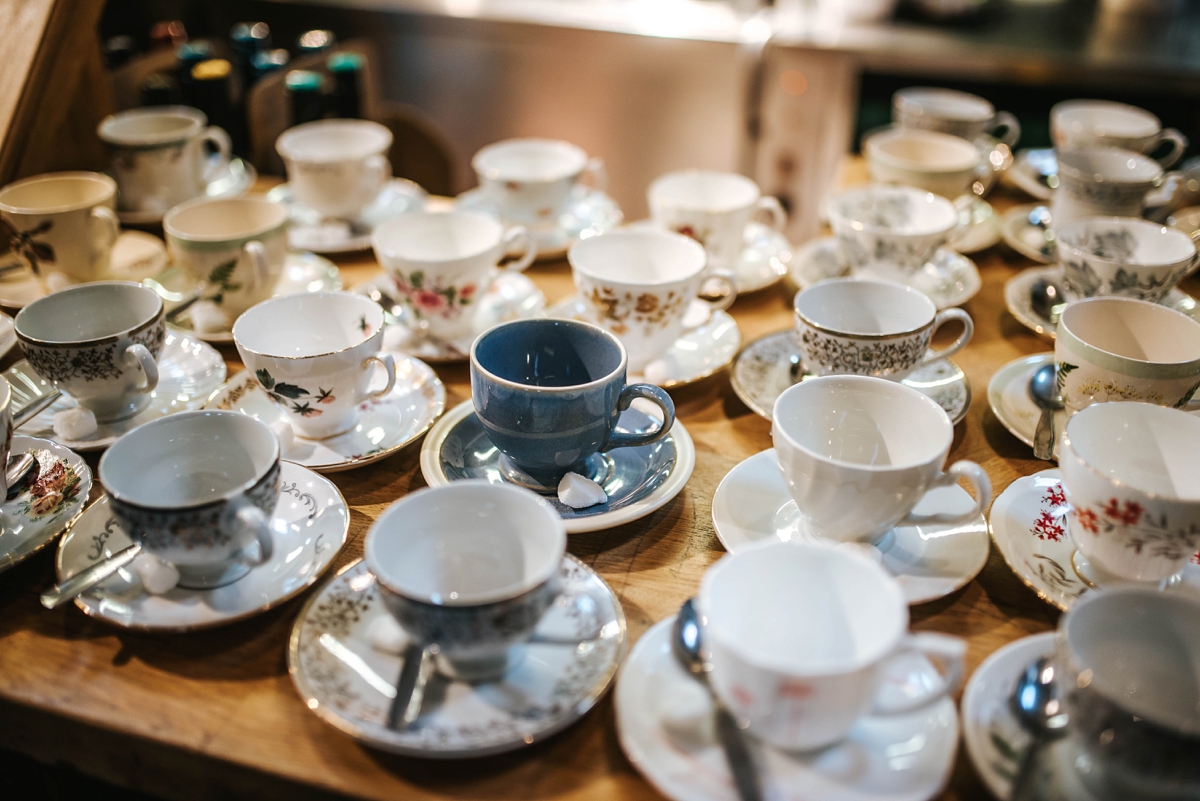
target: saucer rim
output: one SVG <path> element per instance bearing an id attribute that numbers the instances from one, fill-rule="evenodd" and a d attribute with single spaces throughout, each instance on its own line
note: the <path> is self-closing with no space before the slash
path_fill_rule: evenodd
<path id="1" fill-rule="evenodd" d="M 742 254 L 748 249 L 745 240 L 753 226 L 761 228 L 768 237 L 777 240 L 785 246 L 776 249 L 770 260 L 779 264 L 778 268 L 772 266 L 771 273 L 774 276 L 765 282 L 742 286 L 741 276 L 736 268 L 732 271 L 738 283 L 738 295 L 756 293 L 773 286 L 788 276 L 791 263 L 797 249 L 787 237 L 785 233 L 761 222 L 752 219 L 747 224 L 743 234 L 743 246 L 739 253 L 739 263 Z M 616 228 L 634 230 L 662 230 L 651 217 L 622 223 Z M 788 254 L 786 260 L 781 257 L 782 253 Z"/>
<path id="2" fill-rule="evenodd" d="M 344 255 L 365 252 L 372 249 L 371 233 L 349 238 L 340 245 L 329 248 L 313 249 L 310 242 L 308 248 L 295 248 L 322 256 L 327 255 Z M 289 228 L 296 223 L 291 210 L 302 206 L 291 193 L 289 181 L 285 181 L 270 188 L 265 196 L 274 202 L 280 203 L 288 208 L 288 216 Z M 376 199 L 390 186 L 395 183 L 404 184 L 409 190 L 416 189 L 409 194 L 415 201 L 419 201 L 424 209 L 431 195 L 416 182 L 393 174 L 385 183 Z M 289 237 L 289 250 L 293 248 Z M 371 205 L 372 201 L 363 208 Z"/>
<path id="3" fill-rule="evenodd" d="M 1011 361 L 1003 365 L 994 372 L 988 383 L 987 391 L 988 405 L 994 416 L 1009 433 L 1025 445 L 1033 448 L 1033 439 L 1017 429 L 1003 408 L 1003 391 L 1020 373 L 1054 363 L 1054 351 L 1031 354 Z M 1057 441 L 1053 461 L 1057 463 Z"/>
<path id="4" fill-rule="evenodd" d="M 219 180 L 219 176 L 206 184 L 205 191 L 200 197 L 205 197 L 209 199 L 219 199 L 236 198 L 246 194 L 253 188 L 258 176 L 257 170 L 249 160 L 234 156 L 226 166 L 226 171 L 234 160 L 242 161 L 244 173 L 247 177 L 244 184 L 240 184 L 232 190 L 215 195 L 207 195 L 207 187 Z M 122 226 L 150 226 L 161 224 L 166 212 L 152 212 L 126 211 L 116 210 L 117 217 Z"/>
<path id="5" fill-rule="evenodd" d="M 1010 249 L 1022 257 L 1036 263 L 1048 266 L 1053 266 L 1057 264 L 1057 257 L 1046 257 L 1036 253 L 1017 238 L 1014 232 L 1020 218 L 1027 219 L 1030 211 L 1039 206 L 1046 206 L 1048 201 L 1041 201 L 1032 203 L 1019 204 L 1010 208 L 1001 215 L 1000 223 L 1001 239 Z"/>
<path id="6" fill-rule="evenodd" d="M 1047 591 L 1034 585 L 1012 562 L 1006 549 L 997 537 L 993 520 L 993 516 L 996 505 L 1011 491 L 1014 495 L 1025 490 L 1023 483 L 1044 477 L 1056 478 L 1061 484 L 1061 469 L 1053 467 L 1014 479 L 1001 493 L 997 494 L 988 510 L 987 520 L 989 539 L 1000 554 L 1012 574 L 1041 600 L 1062 612 L 1069 611 L 1070 606 L 1060 602 Z M 1010 497 L 1007 502 L 1010 506 L 1013 502 Z M 1087 591 L 1092 592 L 1090 586 Z"/>
<path id="7" fill-rule="evenodd" d="M 565 229 L 556 224 L 551 228 L 546 229 L 549 233 L 537 230 L 534 225 L 524 221 L 506 219 L 493 208 L 485 209 L 475 208 L 470 210 L 483 210 L 500 218 L 505 225 L 514 226 L 519 225 L 528 228 L 530 235 L 540 246 L 534 263 L 564 260 L 571 246 L 580 239 L 572 234 L 566 234 L 567 241 L 563 245 L 547 250 L 541 250 L 540 237 L 549 236 L 557 237 L 565 233 Z M 586 191 L 582 193 L 578 202 L 582 202 L 586 198 L 600 195 L 607 199 L 616 213 L 616 220 L 612 225 L 599 233 L 602 233 L 620 228 L 624 221 L 624 213 L 615 199 L 604 190 L 594 187 L 586 187 Z M 449 198 L 452 208 L 459 208 L 461 201 L 465 198 L 470 202 L 483 195 L 487 189 L 478 185 Z"/>
<path id="8" fill-rule="evenodd" d="M 88 503 L 87 498 L 97 480 L 83 456 L 71 449 L 54 441 L 45 438 L 14 433 L 12 438 L 14 446 L 18 437 L 38 444 L 22 452 L 27 453 L 37 447 L 49 450 L 62 449 L 75 456 L 86 470 L 88 484 L 86 493 L 82 491 L 83 499 L 77 512 L 63 523 L 61 527 L 20 558 L 0 566 L 0 574 L 10 570 L 46 548 L 57 540 L 64 539 L 76 523 L 93 504 Z M 61 458 L 65 458 L 57 454 Z"/>

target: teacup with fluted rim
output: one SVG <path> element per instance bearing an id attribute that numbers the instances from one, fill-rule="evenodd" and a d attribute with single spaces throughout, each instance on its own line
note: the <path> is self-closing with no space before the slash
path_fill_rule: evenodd
<path id="1" fill-rule="evenodd" d="M 841 253 L 855 275 L 905 282 L 931 259 L 938 249 L 961 229 L 960 216 L 954 204 L 944 197 L 913 187 L 885 185 L 873 185 L 847 191 L 831 199 L 828 205 L 828 216 Z"/>
<path id="2" fill-rule="evenodd" d="M 1057 254 L 1063 269 L 1063 284 L 1068 300 L 1105 295 L 1117 295 L 1159 302 L 1200 263 L 1193 238 L 1178 230 L 1138 218 L 1116 217 L 1088 217 L 1058 228 L 1056 232 Z"/>
<path id="3" fill-rule="evenodd" d="M 566 141 L 534 138 L 520 138 L 500 141 L 484 147 L 473 156 L 472 163 L 482 190 L 497 204 L 503 218 L 527 224 L 552 222 L 563 208 L 575 187 L 585 181 L 602 191 L 607 181 L 602 159 L 588 156 L 581 148 Z"/>

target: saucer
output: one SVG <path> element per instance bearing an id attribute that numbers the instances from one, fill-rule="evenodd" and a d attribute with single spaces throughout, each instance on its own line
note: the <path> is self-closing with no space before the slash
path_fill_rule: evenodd
<path id="1" fill-rule="evenodd" d="M 271 523 L 274 539 L 273 558 L 265 565 L 253 568 L 246 576 L 230 584 L 210 590 L 196 590 L 177 587 L 160 596 L 146 594 L 135 572 L 126 567 L 74 601 L 88 615 L 127 629 L 160 632 L 182 632 L 231 624 L 278 606 L 313 584 L 330 565 L 348 539 L 350 511 L 334 483 L 300 466 L 285 462 L 281 466 L 279 499 Z M 132 544 L 109 509 L 109 500 L 106 495 L 91 505 L 60 543 L 55 565 L 60 582 L 102 558 L 107 558 Z"/>
<path id="2" fill-rule="evenodd" d="M 650 363 L 640 372 L 630 371 L 626 379 L 630 383 L 648 382 L 667 389 L 683 386 L 706 378 L 722 370 L 733 361 L 741 342 L 740 332 L 733 317 L 723 310 L 712 311 L 709 306 L 701 301 L 694 301 L 685 314 L 684 322 L 704 321 L 690 328 L 685 328 L 683 333 L 660 358 Z M 578 296 L 572 296 L 549 308 L 547 316 L 586 321 L 590 321 L 586 309 Z"/>
<path id="3" fill-rule="evenodd" d="M 988 399 L 989 405 L 996 417 L 1007 430 L 1028 446 L 1033 447 L 1035 431 L 1042 411 L 1035 405 L 1028 392 L 1029 383 L 1034 373 L 1045 365 L 1054 363 L 1053 352 L 1034 355 L 1015 360 L 1000 368 L 993 376 L 988 385 Z M 1066 427 L 1067 415 L 1065 409 L 1055 412 L 1054 421 L 1055 431 L 1059 439 Z M 1054 447 L 1054 456 L 1057 461 L 1058 441 Z"/>
<path id="4" fill-rule="evenodd" d="M 944 697 L 925 708 L 905 715 L 860 718 L 844 741 L 814 752 L 784 752 L 752 739 L 751 746 L 760 760 L 764 799 L 836 799 L 840 801 L 923 801 L 935 797 L 949 781 L 954 762 L 959 728 L 954 702 Z M 739 797 L 720 745 L 692 721 L 671 722 L 664 720 L 685 698 L 690 709 L 708 696 L 693 677 L 684 671 L 672 656 L 670 644 L 673 616 L 654 625 L 636 643 L 620 672 L 615 693 L 616 723 L 620 744 L 634 766 L 663 794 L 674 801 L 736 801 Z M 886 684 L 898 683 L 900 692 L 916 684 L 925 688 L 939 681 L 927 659 L 901 661 L 906 670 L 890 670 Z"/>
<path id="5" fill-rule="evenodd" d="M 782 233 L 762 223 L 750 222 L 744 230 L 744 244 L 733 271 L 739 294 L 751 293 L 773 285 L 786 276 L 793 257 L 792 246 Z M 631 230 L 659 230 L 653 221 L 648 219 L 628 224 L 624 227 Z"/>
<path id="6" fill-rule="evenodd" d="M 946 596 L 970 582 L 984 566 L 988 553 L 987 523 L 981 514 L 975 521 L 963 524 L 944 525 L 897 526 L 881 540 L 882 564 L 899 581 L 909 605 L 924 603 Z M 780 470 L 774 449 L 768 449 L 745 460 L 733 468 L 718 485 L 712 501 L 713 522 L 718 538 L 727 551 L 733 553 L 750 544 L 773 536 L 783 540 L 809 540 L 813 536 L 808 525 L 800 519 L 799 512 Z M 913 509 L 917 515 L 950 514 L 971 509 L 974 499 L 960 486 L 935 488 Z"/>
<path id="7" fill-rule="evenodd" d="M 1057 260 L 1056 247 L 1052 241 L 1047 241 L 1043 230 L 1029 221 L 1029 213 L 1043 204 L 1026 204 L 1011 208 L 1002 215 L 1000 226 L 1002 239 L 1007 245 L 1019 254 L 1036 262 L 1043 263 L 1052 263 Z"/>
<path id="8" fill-rule="evenodd" d="M 1057 162 L 1053 148 L 1022 149 L 1015 156 L 1013 164 L 1003 175 L 1005 181 L 1038 200 L 1047 201 L 1051 199 L 1054 189 L 1057 185 Z"/>
<path id="9" fill-rule="evenodd" d="M 738 397 L 755 413 L 770 421 L 775 401 L 782 392 L 805 376 L 801 371 L 801 358 L 795 340 L 795 331 L 788 330 L 764 336 L 747 345 L 735 361 L 731 374 L 731 384 Z M 972 397 L 970 384 L 964 372 L 951 359 L 943 359 L 917 369 L 900 382 L 927 395 L 946 411 L 953 425 L 959 423 L 966 415 Z"/>
<path id="10" fill-rule="evenodd" d="M 999 216 L 988 201 L 974 195 L 967 195 L 964 208 L 960 206 L 960 214 L 965 213 L 969 215 L 969 223 L 967 229 L 958 237 L 949 243 L 950 247 L 959 253 L 966 254 L 979 252 L 997 244 L 1001 240 Z"/>
<path id="11" fill-rule="evenodd" d="M 253 165 L 242 159 L 234 156 L 222 170 L 207 186 L 205 194 L 210 199 L 230 198 L 239 196 L 247 192 L 253 185 L 257 178 L 257 173 Z M 118 218 L 123 225 L 140 225 L 144 226 L 161 224 L 165 211 L 117 211 Z"/>
<path id="12" fill-rule="evenodd" d="M 573 242 L 611 230 L 621 223 L 623 216 L 615 201 L 602 191 L 581 185 L 575 185 L 563 209 L 556 218 L 548 222 L 506 218 L 496 202 L 480 187 L 467 191 L 455 199 L 455 206 L 461 209 L 481 211 L 503 219 L 506 224 L 526 226 L 537 244 L 539 261 L 563 258 Z"/>
<path id="13" fill-rule="evenodd" d="M 683 424 L 677 419 L 667 437 L 650 445 L 614 449 L 602 455 L 608 474 L 601 485 L 610 496 L 607 503 L 575 510 L 560 503 L 555 495 L 542 496 L 560 513 L 569 534 L 607 529 L 642 518 L 668 503 L 683 489 L 695 466 L 695 447 Z M 421 471 L 429 486 L 441 486 L 456 480 L 483 479 L 493 483 L 505 483 L 498 463 L 499 455 L 475 414 L 472 401 L 468 400 L 448 411 L 427 435 L 421 451 Z M 643 402 L 635 400 L 633 405 L 621 414 L 617 427 L 621 432 L 638 433 L 658 426 L 658 419 L 642 411 Z"/>
<path id="14" fill-rule="evenodd" d="M 477 757 L 520 749 L 547 738 L 574 723 L 593 707 L 610 686 L 627 646 L 626 622 L 620 601 L 600 575 L 568 554 L 561 567 L 562 592 L 539 623 L 537 633 L 546 637 L 580 641 L 577 645 L 543 642 L 514 646 L 524 652 L 501 680 L 472 684 L 435 673 L 427 687 L 420 715 L 409 728 L 398 732 L 385 725 L 402 663 L 397 655 L 382 652 L 370 645 L 368 632 L 375 619 L 389 614 L 375 589 L 375 580 L 362 560 L 352 563 L 327 582 L 306 602 L 293 628 L 288 651 L 289 674 L 304 704 L 329 724 L 370 747 L 410 756 L 438 759 Z"/>
<path id="15" fill-rule="evenodd" d="M 938 250 L 931 261 L 911 276 L 907 283 L 930 297 L 938 310 L 961 305 L 971 299 L 982 287 L 982 281 L 975 263 L 967 257 L 944 247 Z M 795 285 L 803 289 L 821 280 L 850 275 L 850 268 L 843 260 L 835 237 L 829 236 L 815 239 L 798 248 L 794 255 L 789 275 Z"/>
<path id="16" fill-rule="evenodd" d="M 428 431 L 445 409 L 445 388 L 433 370 L 413 357 L 396 358 L 396 381 L 392 392 L 382 400 L 370 399 L 360 404 L 361 415 L 356 426 L 344 434 L 321 440 L 309 440 L 297 435 L 293 446 L 282 455 L 284 459 L 322 473 L 330 473 L 361 467 L 381 460 L 399 451 Z M 269 425 L 286 418 L 285 412 L 270 400 L 249 371 L 244 371 L 236 375 L 213 393 L 203 408 L 240 411 Z M 381 386 L 385 380 L 382 367 L 377 366 L 372 386 Z"/>
<path id="17" fill-rule="evenodd" d="M 988 518 L 992 539 L 1010 567 L 1026 585 L 1045 601 L 1064 611 L 1091 588 L 1075 567 L 1075 549 L 1067 529 L 1067 504 L 1058 469 L 1051 469 L 1015 480 L 994 501 Z M 1171 588 L 1170 592 L 1183 592 L 1193 597 L 1200 597 L 1200 554 L 1196 554 L 1184 569 L 1179 583 Z"/>
<path id="18" fill-rule="evenodd" d="M 54 413 L 76 407 L 76 400 L 64 395 L 23 425 L 19 430 L 24 434 L 50 439 L 76 451 L 85 452 L 107 448 L 121 436 L 143 424 L 176 412 L 200 408 L 211 393 L 226 379 L 226 366 L 223 358 L 214 348 L 190 335 L 167 328 L 163 349 L 157 362 L 159 381 L 149 405 L 133 417 L 110 423 L 100 423 L 97 432 L 88 439 L 76 441 L 61 439 L 53 430 Z"/>
<path id="19" fill-rule="evenodd" d="M 378 224 L 403 214 L 424 209 L 427 193 L 419 185 L 407 179 L 392 178 L 378 195 L 354 221 L 334 220 L 322 220 L 317 212 L 296 201 L 287 182 L 275 187 L 266 195 L 268 200 L 281 203 L 288 207 L 291 224 L 288 233 L 289 247 L 294 250 L 331 254 L 369 250 L 371 246 L 371 233 Z"/>
<path id="20" fill-rule="evenodd" d="M 471 347 L 477 335 L 502 322 L 544 315 L 546 300 L 541 290 L 525 275 L 513 271 L 497 270 L 489 287 L 478 305 L 474 329 L 471 334 L 451 341 L 443 341 L 423 336 L 413 328 L 413 319 L 407 307 L 394 297 L 395 290 L 389 277 L 381 275 L 355 287 L 353 291 L 367 296 L 379 303 L 384 309 L 389 330 L 385 331 L 384 350 L 399 355 L 411 355 L 432 363 L 458 362 L 468 360 Z"/>
<path id="21" fill-rule="evenodd" d="M 17 344 L 17 340 L 13 318 L 0 311 L 0 357 L 5 355 Z"/>
<path id="22" fill-rule="evenodd" d="M 75 522 L 84 511 L 92 484 L 92 473 L 82 458 L 67 448 L 46 439 L 17 435 L 12 438 L 10 456 L 32 453 L 39 462 L 39 483 L 36 496 L 29 485 L 15 497 L 0 504 L 0 572 L 5 571 L 41 550 Z"/>

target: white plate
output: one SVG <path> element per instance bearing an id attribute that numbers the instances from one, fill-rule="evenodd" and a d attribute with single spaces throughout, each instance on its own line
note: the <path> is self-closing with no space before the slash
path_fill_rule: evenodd
<path id="1" fill-rule="evenodd" d="M 206 195 L 209 199 L 238 197 L 248 191 L 257 178 L 257 172 L 251 163 L 236 157 L 231 159 L 222 171 L 206 187 Z M 123 225 L 150 225 L 161 224 L 165 212 L 118 211 L 117 216 Z"/>
<path id="2" fill-rule="evenodd" d="M 84 511 L 92 483 L 91 471 L 82 458 L 67 448 L 46 439 L 17 435 L 12 438 L 10 456 L 33 452 L 39 463 L 39 475 L 11 500 L 4 501 L 0 507 L 0 572 L 5 571 L 41 550 L 75 522 Z"/>
<path id="3" fill-rule="evenodd" d="M 786 276 L 793 256 L 791 244 L 782 233 L 764 224 L 752 221 L 744 228 L 743 245 L 733 269 L 739 295 L 754 292 L 773 285 Z M 659 230 L 653 220 L 647 219 L 631 223 L 623 227 L 633 230 Z"/>
<path id="4" fill-rule="evenodd" d="M 281 203 L 288 207 L 292 223 L 288 233 L 290 247 L 295 250 L 329 254 L 355 252 L 371 249 L 370 236 L 375 227 L 385 221 L 409 212 L 423 210 L 428 195 L 419 185 L 407 179 L 393 178 L 386 184 L 381 192 L 354 221 L 322 221 L 318 213 L 295 200 L 287 183 L 274 187 L 267 195 L 267 199 Z"/>
<path id="5" fill-rule="evenodd" d="M 1000 226 L 1001 237 L 1008 246 L 1021 255 L 1040 263 L 1050 263 L 1056 261 L 1056 249 L 1053 242 L 1046 242 L 1043 230 L 1029 222 L 1029 213 L 1041 204 L 1027 204 L 1011 208 L 1002 215 Z"/>
<path id="6" fill-rule="evenodd" d="M 563 209 L 557 217 L 548 222 L 508 219 L 483 189 L 478 187 L 462 194 L 455 199 L 455 207 L 481 211 L 503 219 L 507 225 L 522 225 L 529 229 L 537 245 L 539 260 L 560 259 L 574 242 L 611 230 L 621 223 L 623 216 L 615 201 L 602 191 L 581 185 L 575 185 Z"/>

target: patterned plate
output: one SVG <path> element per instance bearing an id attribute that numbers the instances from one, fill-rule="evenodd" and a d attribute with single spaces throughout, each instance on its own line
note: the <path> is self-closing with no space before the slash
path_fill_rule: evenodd
<path id="1" fill-rule="evenodd" d="M 5 501 L 0 508 L 2 523 L 0 530 L 0 572 L 5 571 L 39 551 L 72 525 L 84 511 L 92 484 L 91 471 L 83 459 L 69 449 L 46 439 L 17 435 L 12 438 L 10 456 L 31 452 L 39 462 L 39 476 L 11 500 Z"/>

